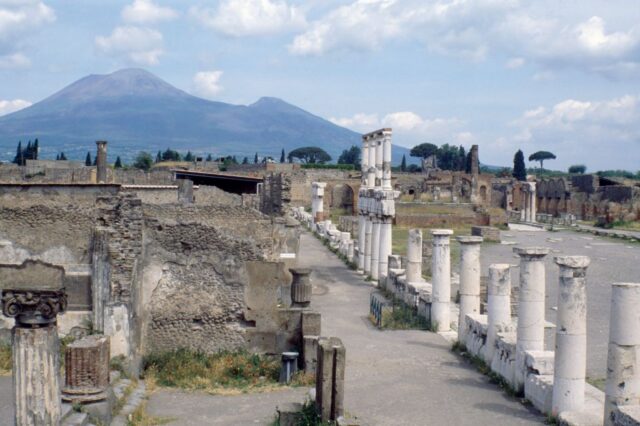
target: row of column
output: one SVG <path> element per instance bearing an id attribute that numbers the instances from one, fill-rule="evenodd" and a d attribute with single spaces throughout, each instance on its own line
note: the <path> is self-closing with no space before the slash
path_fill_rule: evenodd
<path id="1" fill-rule="evenodd" d="M 312 182 L 312 218 L 315 224 L 316 223 L 324 221 L 324 191 L 327 183 L 321 182 Z"/>
<path id="2" fill-rule="evenodd" d="M 521 220 L 525 222 L 536 222 L 536 216 L 537 212 L 536 205 L 536 182 L 523 182 L 521 188 L 521 196 L 522 200 L 521 211 Z"/>
<path id="3" fill-rule="evenodd" d="M 395 194 L 391 186 L 391 129 L 382 129 L 362 136 L 362 179 L 358 202 L 359 219 L 358 250 L 358 268 L 376 281 L 388 275 L 388 257 L 391 253 L 392 241 L 392 226 L 395 213 Z"/>

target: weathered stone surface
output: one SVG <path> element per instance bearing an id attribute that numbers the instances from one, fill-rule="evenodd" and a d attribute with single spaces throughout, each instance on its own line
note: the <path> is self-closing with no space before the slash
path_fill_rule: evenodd
<path id="1" fill-rule="evenodd" d="M 102 400 L 107 398 L 107 389 L 109 385 L 109 372 L 110 350 L 109 338 L 105 336 L 91 335 L 70 344 L 65 349 L 65 385 L 63 389 L 63 400 L 77 402 L 85 402 Z"/>

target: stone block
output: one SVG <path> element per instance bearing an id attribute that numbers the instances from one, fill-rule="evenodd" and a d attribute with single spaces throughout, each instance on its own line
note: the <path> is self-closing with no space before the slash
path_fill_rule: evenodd
<path id="1" fill-rule="evenodd" d="M 471 231 L 472 236 L 478 236 L 483 237 L 484 241 L 499 242 L 501 241 L 500 236 L 500 231 L 498 228 L 486 226 L 472 226 Z"/>
<path id="2" fill-rule="evenodd" d="M 525 351 L 525 366 L 528 374 L 547 375 L 554 375 L 554 351 Z"/>
<path id="3" fill-rule="evenodd" d="M 296 426 L 301 423 L 302 417 L 302 413 L 301 413 L 303 406 L 301 403 L 287 403 L 277 408 L 279 423 L 280 426 Z"/>
<path id="4" fill-rule="evenodd" d="M 613 423 L 617 426 L 635 426 L 640 425 L 640 406 L 636 405 L 629 406 L 621 406 L 616 410 L 612 413 Z"/>
<path id="5" fill-rule="evenodd" d="M 319 336 L 305 335 L 303 338 L 303 365 L 305 373 L 316 373 L 317 360 L 318 344 Z"/>
<path id="6" fill-rule="evenodd" d="M 524 390 L 526 400 L 527 399 L 532 403 L 534 407 L 544 414 L 551 413 L 552 407 L 553 379 L 553 375 L 544 375 L 528 374 L 525 379 Z"/>
<path id="7" fill-rule="evenodd" d="M 302 336 L 312 335 L 315 336 L 321 336 L 321 315 L 319 312 L 311 311 L 302 311 Z"/>

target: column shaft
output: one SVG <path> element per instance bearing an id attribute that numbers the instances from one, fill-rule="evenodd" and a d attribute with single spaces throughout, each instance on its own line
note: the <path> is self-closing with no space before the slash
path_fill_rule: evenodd
<path id="1" fill-rule="evenodd" d="M 406 278 L 408 282 L 416 282 L 422 280 L 422 231 L 419 229 L 410 229 L 408 233 L 407 258 L 406 273 Z"/>
<path id="2" fill-rule="evenodd" d="M 370 275 L 373 280 L 377 280 L 379 271 L 380 247 L 380 220 L 376 217 L 374 217 L 372 227 L 372 235 L 371 258 Z"/>
<path id="3" fill-rule="evenodd" d="M 361 212 L 359 216 L 358 241 L 358 269 L 364 270 L 365 257 L 366 221 L 366 216 Z"/>
<path id="4" fill-rule="evenodd" d="M 560 266 L 556 336 L 556 345 L 554 357 L 554 380 L 552 400 L 552 414 L 556 416 L 563 411 L 581 411 L 584 407 L 584 401 L 586 366 L 586 322 L 587 318 L 586 269 L 589 264 L 589 258 L 585 256 L 559 256 L 554 260 Z"/>
<path id="5" fill-rule="evenodd" d="M 390 131 L 387 135 L 385 132 L 385 136 L 383 142 L 383 181 L 382 185 L 383 189 L 391 189 L 391 171 L 392 151 L 391 136 Z"/>
<path id="6" fill-rule="evenodd" d="M 367 216 L 365 226 L 365 239 L 364 270 L 365 274 L 370 274 L 371 270 L 371 260 L 372 238 L 372 232 L 373 224 L 371 218 Z"/>
<path id="7" fill-rule="evenodd" d="M 485 361 L 490 364 L 493 358 L 497 333 L 505 331 L 511 324 L 511 287 L 510 264 L 492 264 L 489 268 L 488 301 L 488 313 L 487 320 L 488 324 L 487 333 L 487 338 L 485 346 Z"/>
<path id="8" fill-rule="evenodd" d="M 466 331 L 466 314 L 480 314 L 480 247 L 483 240 L 482 237 L 466 236 L 462 236 L 457 239 L 461 245 L 460 284 L 460 300 L 458 324 L 458 340 L 465 343 Z"/>
<path id="9" fill-rule="evenodd" d="M 382 219 L 380 227 L 380 242 L 379 265 L 379 279 L 386 279 L 388 275 L 388 259 L 392 252 L 392 218 L 386 217 Z"/>
<path id="10" fill-rule="evenodd" d="M 432 289 L 431 326 L 435 331 L 450 331 L 450 305 L 451 293 L 450 270 L 450 246 L 449 237 L 454 232 L 450 230 L 433 230 L 432 279 L 433 283 Z"/>

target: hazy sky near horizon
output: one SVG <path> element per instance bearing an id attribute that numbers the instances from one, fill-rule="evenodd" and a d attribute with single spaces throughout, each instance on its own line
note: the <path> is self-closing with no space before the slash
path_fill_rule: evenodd
<path id="1" fill-rule="evenodd" d="M 564 169 L 572 164 L 585 164 L 590 171 L 619 168 L 640 170 L 640 2 L 619 0 L 501 0 L 226 0 L 212 1 L 132 0 L 0 0 L 0 116 L 41 100 L 87 74 L 106 74 L 125 67 L 141 67 L 183 90 L 200 97 L 237 104 L 249 104 L 264 96 L 275 96 L 360 133 L 385 126 L 394 128 L 394 143 L 409 147 L 422 142 L 480 145 L 480 158 L 484 164 L 511 165 L 515 150 L 522 149 L 526 156 L 537 150 L 549 150 L 559 157 L 544 164 L 550 168 Z"/>

